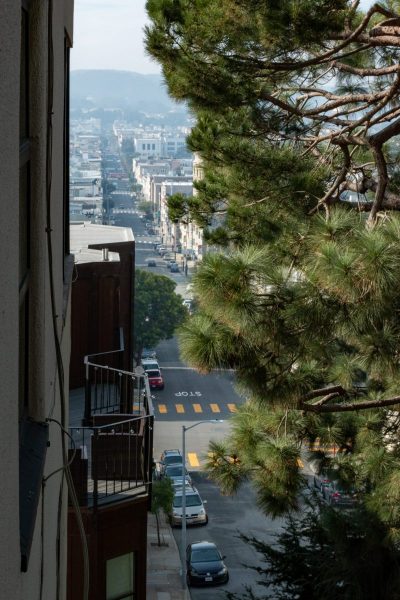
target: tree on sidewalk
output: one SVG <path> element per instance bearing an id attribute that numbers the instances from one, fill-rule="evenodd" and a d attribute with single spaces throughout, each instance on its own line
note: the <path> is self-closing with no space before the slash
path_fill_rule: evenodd
<path id="1" fill-rule="evenodd" d="M 172 513 L 172 506 L 174 494 L 172 481 L 169 478 L 166 477 L 156 480 L 152 484 L 152 500 L 151 511 L 156 517 L 157 530 L 158 546 L 161 546 L 160 529 L 160 513 L 162 512 L 167 516 Z"/>
<path id="2" fill-rule="evenodd" d="M 152 347 L 158 344 L 161 340 L 171 338 L 177 328 L 187 316 L 187 312 L 182 303 L 182 297 L 175 293 L 176 284 L 168 277 L 147 272 L 138 268 L 135 272 L 135 293 L 134 318 L 135 352 L 139 360 L 143 347 Z"/>

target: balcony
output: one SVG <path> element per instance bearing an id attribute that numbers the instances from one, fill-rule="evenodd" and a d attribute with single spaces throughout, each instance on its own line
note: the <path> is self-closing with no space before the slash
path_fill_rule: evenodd
<path id="1" fill-rule="evenodd" d="M 109 366 L 105 362 L 115 363 L 115 352 L 99 355 L 85 357 L 86 380 L 85 389 L 78 390 L 71 399 L 71 426 L 69 430 L 69 456 L 71 472 L 80 506 L 97 511 L 100 507 L 151 493 L 153 432 L 154 412 L 147 377 Z"/>

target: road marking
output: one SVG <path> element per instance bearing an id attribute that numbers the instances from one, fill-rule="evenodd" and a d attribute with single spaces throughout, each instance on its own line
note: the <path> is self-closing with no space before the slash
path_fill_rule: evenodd
<path id="1" fill-rule="evenodd" d="M 203 412 L 202 409 L 201 405 L 199 404 L 193 404 L 193 406 L 194 412 L 199 413 Z"/>
<path id="2" fill-rule="evenodd" d="M 165 404 L 159 404 L 158 408 L 160 413 L 167 413 L 167 408 Z"/>
<path id="3" fill-rule="evenodd" d="M 304 464 L 300 458 L 297 459 L 297 464 L 299 468 L 304 468 Z"/>
<path id="4" fill-rule="evenodd" d="M 221 412 L 219 406 L 216 404 L 210 404 L 211 411 L 214 413 L 218 413 Z"/>
<path id="5" fill-rule="evenodd" d="M 228 403 L 227 406 L 231 413 L 232 412 L 237 412 L 237 409 L 236 404 Z"/>
<path id="6" fill-rule="evenodd" d="M 191 467 L 199 467 L 200 465 L 198 458 L 196 453 L 188 453 L 188 460 Z"/>
<path id="7" fill-rule="evenodd" d="M 177 413 L 184 413 L 185 411 L 184 406 L 181 404 L 175 404 Z"/>

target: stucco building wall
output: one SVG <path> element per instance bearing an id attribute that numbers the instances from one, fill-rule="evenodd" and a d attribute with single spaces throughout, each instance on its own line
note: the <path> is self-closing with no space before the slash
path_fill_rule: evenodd
<path id="1" fill-rule="evenodd" d="M 62 359 L 62 381 L 67 399 L 70 344 L 70 268 L 65 243 L 64 201 L 65 187 L 65 47 L 72 39 L 73 1 L 67 0 L 54 2 L 51 33 L 54 59 L 53 79 L 48 77 L 49 38 L 48 23 L 49 3 L 44 0 L 32 0 L 23 3 L 13 0 L 3 0 L 0 4 L 0 20 L 2 27 L 0 46 L 0 293 L 0 369 L 2 381 L 2 394 L 0 406 L 0 463 L 1 483 L 0 506 L 0 597 L 18 600 L 40 597 L 44 600 L 55 600 L 59 584 L 60 598 L 65 598 L 66 578 L 66 486 L 62 484 L 62 472 L 52 475 L 43 487 L 35 514 L 31 549 L 26 573 L 21 571 L 19 506 L 20 502 L 19 468 L 20 450 L 19 434 L 21 419 L 27 417 L 42 422 L 48 417 L 63 421 L 60 387 L 58 380 L 50 290 L 50 280 L 46 229 L 47 225 L 46 200 L 51 178 L 50 204 L 55 318 Z M 28 148 L 31 177 L 30 194 L 30 219 L 19 217 L 21 183 L 19 168 L 21 158 L 20 135 L 20 113 L 21 7 L 29 10 L 29 40 L 27 45 L 29 66 L 29 88 L 28 101 L 30 126 Z M 28 302 L 29 308 L 28 333 L 24 347 L 28 358 L 26 406 L 21 412 L 21 373 L 19 339 L 23 335 L 20 318 L 21 282 L 19 265 L 21 240 L 28 224 L 30 229 L 29 253 L 30 257 L 29 279 L 23 283 L 29 288 Z M 54 422 L 49 422 L 49 440 L 44 467 L 44 477 L 62 466 L 60 427 Z M 50 83 L 53 87 L 51 125 L 48 110 L 48 92 Z M 51 157 L 48 163 L 48 133 L 52 131 Z M 60 547 L 56 546 L 59 533 Z"/>

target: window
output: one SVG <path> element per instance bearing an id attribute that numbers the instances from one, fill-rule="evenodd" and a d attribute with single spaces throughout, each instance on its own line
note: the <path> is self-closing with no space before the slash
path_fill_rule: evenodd
<path id="1" fill-rule="evenodd" d="M 116 557 L 107 561 L 106 566 L 106 600 L 134 600 L 136 596 L 134 589 L 135 589 L 135 568 L 134 553 L 130 553 Z"/>
<path id="2" fill-rule="evenodd" d="M 155 150 L 155 144 L 152 144 L 152 150 Z"/>
<path id="3" fill-rule="evenodd" d="M 142 150 L 145 150 L 146 149 L 146 145 L 144 144 L 142 144 Z"/>

